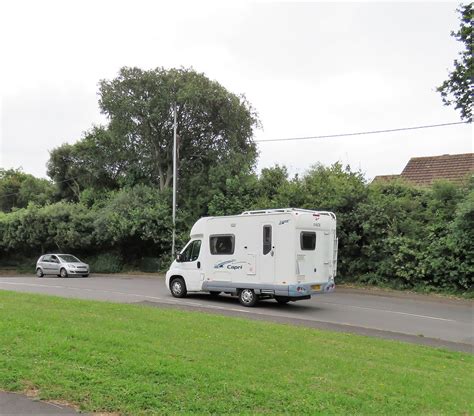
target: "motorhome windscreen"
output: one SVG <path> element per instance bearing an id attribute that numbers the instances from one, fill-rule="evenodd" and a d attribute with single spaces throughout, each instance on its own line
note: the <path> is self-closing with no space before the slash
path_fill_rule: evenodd
<path id="1" fill-rule="evenodd" d="M 235 239 L 234 235 L 210 235 L 210 248 L 211 254 L 216 255 L 234 254 Z"/>
<path id="2" fill-rule="evenodd" d="M 316 233 L 314 232 L 307 232 L 303 231 L 302 233 L 301 231 L 300 238 L 301 250 L 315 250 L 316 244 Z"/>

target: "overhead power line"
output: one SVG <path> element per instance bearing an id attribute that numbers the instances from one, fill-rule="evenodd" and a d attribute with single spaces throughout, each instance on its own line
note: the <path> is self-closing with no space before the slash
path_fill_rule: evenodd
<path id="1" fill-rule="evenodd" d="M 379 130 L 357 132 L 326 135 L 311 136 L 299 137 L 259 140 L 255 140 L 255 142 L 260 143 L 283 141 L 307 140 L 318 139 L 333 138 L 354 136 L 376 134 L 395 132 L 403 131 L 424 129 L 456 125 L 464 124 L 468 124 L 470 122 L 454 122 L 448 123 L 426 125 L 400 128 Z"/>

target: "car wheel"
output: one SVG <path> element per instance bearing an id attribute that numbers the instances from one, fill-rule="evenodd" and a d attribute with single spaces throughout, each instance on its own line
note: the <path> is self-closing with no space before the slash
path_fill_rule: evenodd
<path id="1" fill-rule="evenodd" d="M 275 299 L 279 304 L 283 305 L 289 303 L 287 302 L 291 302 L 289 301 L 291 300 L 286 297 L 275 297 Z"/>
<path id="2" fill-rule="evenodd" d="M 186 285 L 184 279 L 183 279 L 179 277 L 173 279 L 170 284 L 170 288 L 172 296 L 178 298 L 182 298 L 186 296 L 187 292 Z"/>
<path id="3" fill-rule="evenodd" d="M 89 274 L 85 274 L 83 275 L 81 276 L 83 277 L 89 277 Z"/>
<path id="4" fill-rule="evenodd" d="M 219 296 L 221 292 L 215 291 L 211 291 L 210 293 L 211 297 L 215 297 Z"/>
<path id="5" fill-rule="evenodd" d="M 65 268 L 61 268 L 60 273 L 60 277 L 65 278 L 69 277 L 68 276 L 68 274 Z"/>
<path id="6" fill-rule="evenodd" d="M 44 275 L 43 270 L 42 272 L 41 268 L 37 268 L 36 272 L 36 276 L 39 278 L 42 278 Z"/>
<path id="7" fill-rule="evenodd" d="M 257 296 L 254 291 L 255 290 L 249 289 L 244 289 L 240 291 L 239 296 L 239 301 L 243 306 L 250 307 L 255 306 L 258 300 Z"/>

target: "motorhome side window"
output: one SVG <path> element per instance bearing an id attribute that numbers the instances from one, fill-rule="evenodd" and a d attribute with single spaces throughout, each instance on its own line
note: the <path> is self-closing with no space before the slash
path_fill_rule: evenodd
<path id="1" fill-rule="evenodd" d="M 181 254 L 180 262 L 190 262 L 195 261 L 198 259 L 201 245 L 201 240 L 195 240 L 191 242 Z"/>
<path id="2" fill-rule="evenodd" d="M 210 235 L 210 250 L 212 255 L 218 255 L 233 254 L 234 252 L 235 239 L 234 235 Z"/>
<path id="3" fill-rule="evenodd" d="M 266 225 L 264 226 L 263 227 L 263 255 L 264 255 L 268 254 L 271 250 L 272 246 L 272 229 L 271 225 Z"/>
<path id="4" fill-rule="evenodd" d="M 301 250 L 315 250 L 316 244 L 316 233 L 314 232 L 307 232 L 303 231 L 300 235 Z"/>

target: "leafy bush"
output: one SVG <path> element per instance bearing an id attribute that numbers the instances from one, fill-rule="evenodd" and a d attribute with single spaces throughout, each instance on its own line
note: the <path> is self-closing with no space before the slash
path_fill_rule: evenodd
<path id="1" fill-rule="evenodd" d="M 15 270 L 19 273 L 28 273 L 33 274 L 35 271 L 36 262 L 39 256 L 37 257 L 27 257 L 23 255 L 17 255 L 10 255 L 8 256 L 4 255 L 0 255 L 0 269 L 9 270 Z"/>
<path id="2" fill-rule="evenodd" d="M 144 257 L 139 260 L 138 265 L 137 265 L 139 270 L 145 272 L 156 272 L 160 271 L 161 261 L 161 259 L 157 257 Z"/>
<path id="3" fill-rule="evenodd" d="M 178 210 L 177 237 L 176 244 L 179 249 L 187 242 L 191 225 L 202 215 L 237 214 L 245 210 L 292 206 L 313 209 L 335 211 L 338 221 L 339 251 L 338 280 L 375 284 L 400 288 L 419 288 L 463 292 L 472 290 L 474 271 L 474 183 L 461 187 L 448 182 L 437 182 L 430 188 L 420 188 L 400 181 L 366 184 L 363 175 L 339 164 L 328 167 L 316 165 L 303 176 L 289 179 L 286 169 L 278 166 L 262 170 L 260 177 L 252 173 L 228 174 L 219 167 L 210 170 L 211 182 L 205 192 L 194 191 L 199 200 L 193 202 L 183 195 Z M 83 190 L 78 203 L 60 202 L 44 206 L 29 203 L 28 207 L 7 213 L 0 212 L 0 255 L 16 265 L 24 263 L 23 259 L 38 256 L 48 251 L 68 251 L 86 258 L 89 253 L 99 253 L 89 260 L 93 272 L 118 272 L 126 268 L 152 272 L 165 270 L 171 262 L 171 195 L 169 191 L 158 191 L 153 187 L 141 184 L 101 193 L 97 189 Z"/>
<path id="4" fill-rule="evenodd" d="M 123 261 L 122 257 L 116 254 L 112 253 L 105 253 L 83 259 L 89 264 L 91 273 L 117 273 L 122 271 L 123 265 Z"/>

